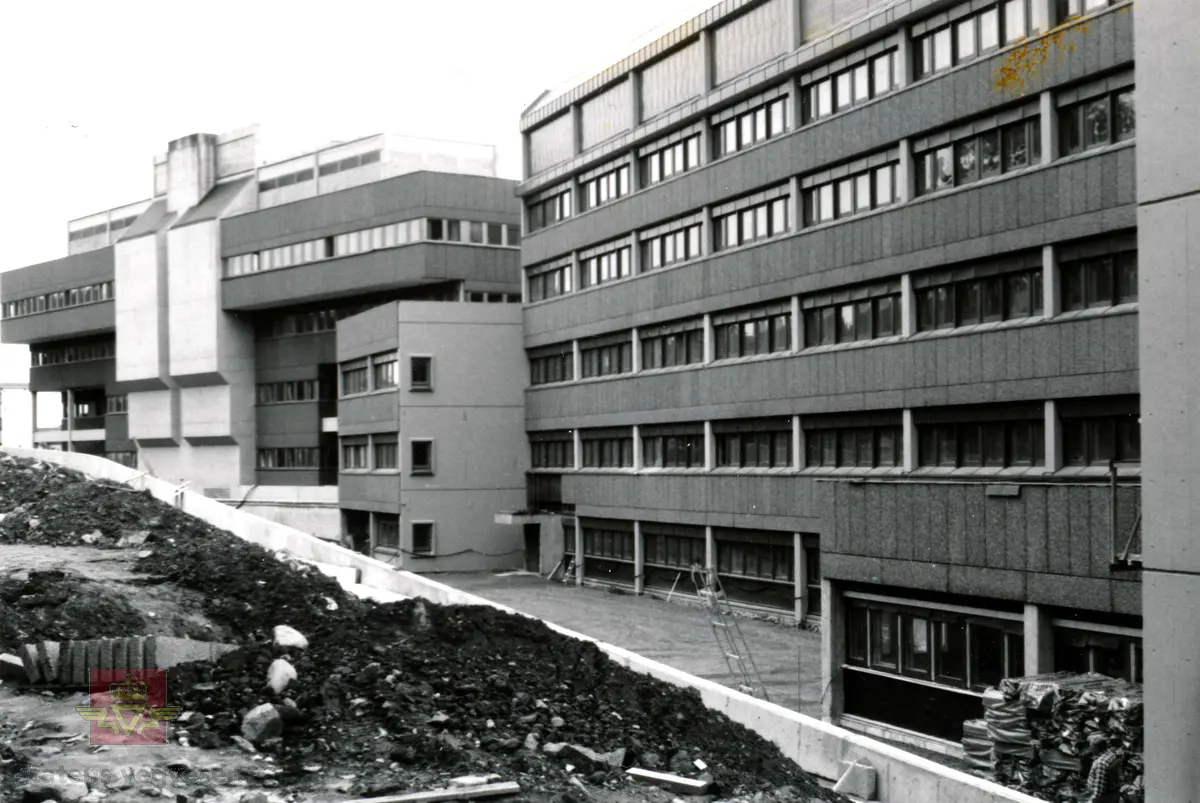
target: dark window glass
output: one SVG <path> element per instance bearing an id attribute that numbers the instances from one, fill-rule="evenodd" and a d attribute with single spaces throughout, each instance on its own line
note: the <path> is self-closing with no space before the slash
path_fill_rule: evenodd
<path id="1" fill-rule="evenodd" d="M 1109 99 L 1105 97 L 1083 104 L 1083 117 L 1084 149 L 1106 144 L 1111 140 Z"/>
<path id="2" fill-rule="evenodd" d="M 1126 252 L 1116 256 L 1116 287 L 1118 304 L 1138 301 L 1137 257 L 1136 252 Z"/>
<path id="3" fill-rule="evenodd" d="M 868 612 L 866 608 L 856 606 L 852 606 L 847 609 L 847 657 L 849 661 L 865 663 L 867 659 L 868 629 Z"/>
<path id="4" fill-rule="evenodd" d="M 907 615 L 903 616 L 904 631 L 904 647 L 903 660 L 905 673 L 928 677 L 931 670 L 931 648 L 929 635 L 930 625 L 929 621 L 922 617 Z"/>
<path id="5" fill-rule="evenodd" d="M 977 180 L 979 176 L 978 153 L 978 141 L 974 139 L 966 139 L 955 144 L 956 161 L 955 183 L 959 185 Z"/>
<path id="6" fill-rule="evenodd" d="M 1003 131 L 1003 145 L 1004 167 L 1005 172 L 1026 167 L 1031 163 L 1029 142 L 1030 134 L 1029 128 L 1024 122 L 1013 126 L 1006 127 Z"/>
<path id="7" fill-rule="evenodd" d="M 1005 634 L 1001 629 L 977 624 L 971 624 L 971 669 L 972 687 L 981 690 L 998 684 L 1005 676 L 1005 657 L 1004 650 Z"/>
<path id="8" fill-rule="evenodd" d="M 934 637 L 938 680 L 945 682 L 960 684 L 966 681 L 966 636 L 964 623 L 956 620 L 934 622 Z"/>
<path id="9" fill-rule="evenodd" d="M 1000 131 L 993 131 L 979 136 L 979 149 L 980 173 L 983 178 L 999 175 L 1001 171 Z"/>
<path id="10" fill-rule="evenodd" d="M 1131 138 L 1135 135 L 1136 121 L 1134 96 L 1133 90 L 1117 93 L 1114 99 L 1114 126 L 1115 140 L 1120 141 Z"/>
<path id="11" fill-rule="evenodd" d="M 871 610 L 870 614 L 871 626 L 871 656 L 870 665 L 875 668 L 896 669 L 898 664 L 899 647 L 898 642 L 898 615 L 888 612 Z"/>

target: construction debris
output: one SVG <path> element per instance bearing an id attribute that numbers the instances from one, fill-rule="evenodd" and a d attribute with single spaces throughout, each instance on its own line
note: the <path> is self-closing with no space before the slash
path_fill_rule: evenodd
<path id="1" fill-rule="evenodd" d="M 231 646 L 231 651 L 176 665 L 167 674 L 167 703 L 187 713 L 168 726 L 169 743 L 190 757 L 220 750 L 264 770 L 238 778 L 241 784 L 286 790 L 292 800 L 447 800 L 479 797 L 489 785 L 447 788 L 450 779 L 466 775 L 503 777 L 523 799 L 548 803 L 565 795 L 573 799 L 661 801 L 661 792 L 644 787 L 624 770 L 670 767 L 682 785 L 744 800 L 787 787 L 802 801 L 844 800 L 818 784 L 763 738 L 704 706 L 698 694 L 622 668 L 591 643 L 561 636 L 539 621 L 486 607 L 441 606 L 416 598 L 382 605 L 347 592 L 341 584 L 304 561 L 285 560 L 125 486 L 93 481 L 56 465 L 0 456 L 0 567 L 4 549 L 37 543 L 40 557 L 61 550 L 90 556 L 48 571 L 0 568 L 0 650 L 15 654 L 26 644 L 57 642 L 71 654 L 74 641 L 137 637 L 201 639 Z M 20 722 L 5 723 L 0 705 L 0 742 L 21 745 Z M 98 555 L 115 575 L 102 580 L 86 575 Z M 0 777 L 0 800 L 18 795 Z M 286 684 L 266 685 L 273 665 Z M 80 535 L 99 532 L 94 544 L 80 546 Z M 87 752 L 86 741 L 62 747 Z M 404 797 L 440 793 L 449 797 Z M 0 668 L 15 672 L 11 659 Z"/>

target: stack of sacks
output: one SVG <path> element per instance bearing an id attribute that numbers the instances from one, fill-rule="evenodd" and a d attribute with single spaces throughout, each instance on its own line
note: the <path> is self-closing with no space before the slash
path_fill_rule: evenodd
<path id="1" fill-rule="evenodd" d="M 962 742 L 966 763 L 972 768 L 990 777 L 994 770 L 994 763 L 995 759 L 992 740 L 989 734 L 987 722 L 982 719 L 966 720 L 963 724 L 963 737 Z"/>

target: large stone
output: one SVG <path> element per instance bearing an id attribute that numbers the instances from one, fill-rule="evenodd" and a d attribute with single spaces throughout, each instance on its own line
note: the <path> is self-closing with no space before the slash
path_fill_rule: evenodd
<path id="1" fill-rule="evenodd" d="M 115 647 L 115 639 L 109 638 L 100 639 L 99 650 L 99 663 L 98 668 L 110 671 L 117 668 L 114 663 Z"/>
<path id="2" fill-rule="evenodd" d="M 625 750 L 621 749 L 608 753 L 601 753 L 580 745 L 568 744 L 558 754 L 558 758 L 566 760 L 583 768 L 587 771 L 604 770 L 612 768 L 620 768 L 625 758 Z"/>
<path id="3" fill-rule="evenodd" d="M 169 669 L 180 664 L 196 661 L 214 661 L 222 655 L 235 649 L 234 646 L 216 642 L 202 641 L 175 637 L 155 636 L 145 640 L 146 657 L 153 655 L 154 665 L 146 664 L 146 669 Z"/>
<path id="4" fill-rule="evenodd" d="M 139 531 L 129 531 L 122 534 L 116 544 L 117 548 L 128 548 L 140 546 L 145 542 L 149 535 L 149 531 L 143 530 Z"/>
<path id="5" fill-rule="evenodd" d="M 33 644 L 25 644 L 20 648 L 19 653 L 27 677 L 30 683 L 36 684 L 41 682 L 42 678 L 37 646 Z"/>
<path id="6" fill-rule="evenodd" d="M 838 764 L 842 775 L 832 790 L 863 800 L 871 800 L 875 799 L 876 781 L 876 769 L 865 762 L 843 760 Z"/>
<path id="7" fill-rule="evenodd" d="M 241 734 L 249 743 L 256 744 L 281 735 L 283 726 L 282 720 L 274 706 L 268 703 L 264 703 L 247 712 L 241 724 Z"/>
<path id="8" fill-rule="evenodd" d="M 24 663 L 20 658 L 11 654 L 5 653 L 0 655 L 0 680 L 9 680 L 23 683 L 28 681 L 28 676 L 25 670 Z"/>
<path id="9" fill-rule="evenodd" d="M 59 803 L 78 803 L 89 793 L 86 783 L 65 778 L 51 778 L 46 780 L 35 780 L 21 788 L 26 800 L 44 800 L 59 801 Z"/>
<path id="10" fill-rule="evenodd" d="M 298 631 L 287 625 L 279 625 L 274 628 L 274 642 L 277 647 L 300 649 L 306 649 L 308 645 L 308 641 L 306 637 Z"/>
<path id="11" fill-rule="evenodd" d="M 277 694 L 281 694 L 286 687 L 298 677 L 295 669 L 286 659 L 278 658 L 269 665 L 267 676 L 267 685 Z"/>
<path id="12" fill-rule="evenodd" d="M 38 644 L 38 654 L 40 666 L 44 679 L 49 683 L 57 682 L 59 678 L 59 671 L 61 659 L 60 655 L 62 651 L 59 643 L 55 641 L 43 641 Z"/>

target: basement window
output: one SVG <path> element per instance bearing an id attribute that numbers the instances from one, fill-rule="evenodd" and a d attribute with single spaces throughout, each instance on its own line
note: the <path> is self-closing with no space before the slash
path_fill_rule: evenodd
<path id="1" fill-rule="evenodd" d="M 434 522 L 413 522 L 412 527 L 412 551 L 413 555 L 424 556 L 434 556 Z"/>

